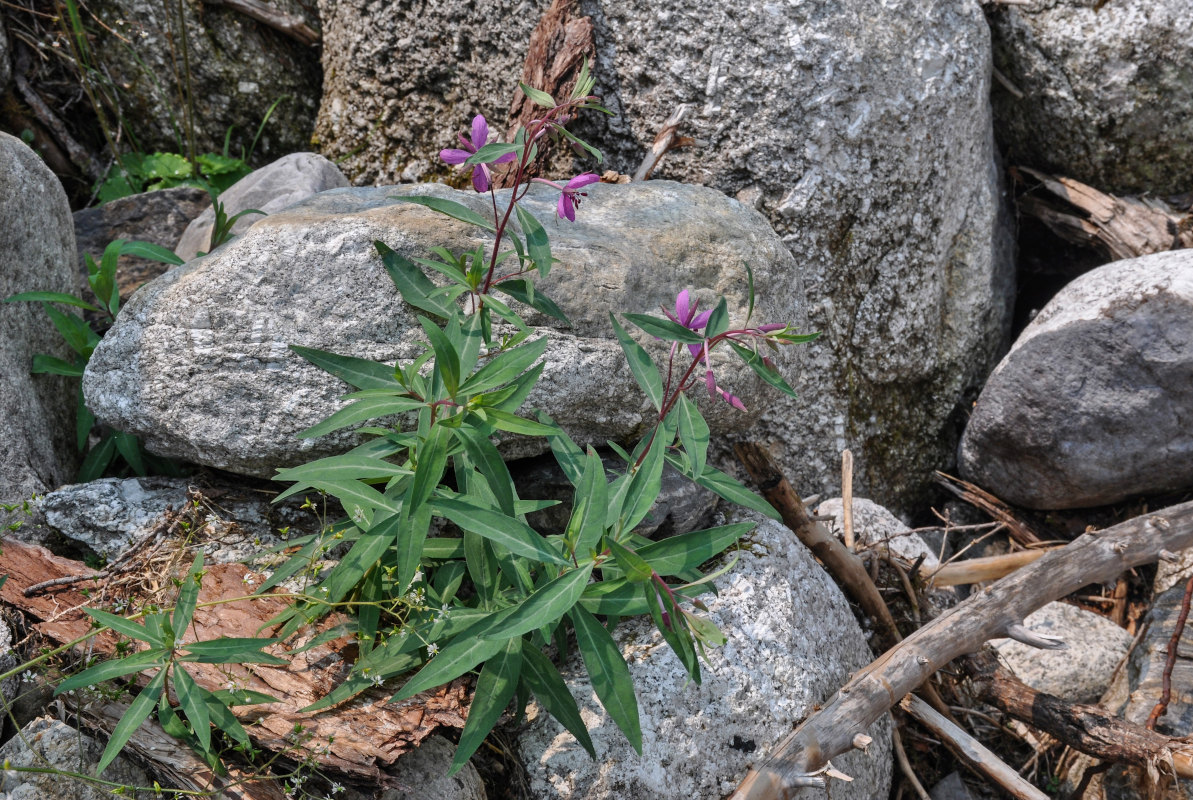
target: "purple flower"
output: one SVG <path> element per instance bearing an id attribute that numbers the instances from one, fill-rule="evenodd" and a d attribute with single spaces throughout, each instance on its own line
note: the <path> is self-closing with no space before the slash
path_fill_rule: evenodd
<path id="1" fill-rule="evenodd" d="M 588 193 L 577 191 L 585 186 L 600 181 L 600 176 L 594 173 L 584 173 L 571 178 L 564 187 L 560 187 L 562 191 L 557 206 L 557 214 L 560 219 L 565 218 L 571 221 L 575 221 L 575 210 L 580 204 L 582 197 L 586 197 Z"/>
<path id="2" fill-rule="evenodd" d="M 461 134 L 459 136 L 463 149 L 443 149 L 440 153 L 441 160 L 453 165 L 460 165 L 488 143 L 489 129 L 484 116 L 479 114 L 473 119 L 470 139 Z M 491 175 L 489 164 L 497 164 L 506 163 L 514 159 L 515 153 L 508 153 L 487 163 L 472 165 L 471 178 L 476 191 L 482 193 L 489 190 Z"/>
<path id="3" fill-rule="evenodd" d="M 706 311 L 696 315 L 699 300 L 691 301 L 687 290 L 683 290 L 677 297 L 675 303 L 675 312 L 674 316 L 667 309 L 663 309 L 664 314 L 672 321 L 694 331 L 699 331 L 705 327 L 711 315 L 711 311 Z M 697 357 L 703 349 L 703 345 L 689 343 L 688 348 L 693 357 Z"/>

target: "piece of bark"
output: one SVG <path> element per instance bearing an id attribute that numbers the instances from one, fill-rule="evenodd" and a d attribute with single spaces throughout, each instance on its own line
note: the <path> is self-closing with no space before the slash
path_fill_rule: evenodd
<path id="1" fill-rule="evenodd" d="M 700 144 L 696 139 L 679 135 L 679 128 L 690 109 L 689 105 L 681 104 L 665 122 L 631 180 L 636 182 L 649 179 L 650 175 L 668 151 L 677 148 Z"/>
<path id="2" fill-rule="evenodd" d="M 1071 748 L 1107 761 L 1174 770 L 1178 778 L 1193 778 L 1193 744 L 1183 739 L 1164 735 L 1116 717 L 1097 706 L 1072 703 L 1029 687 L 999 663 L 997 656 L 988 649 L 965 657 L 961 663 L 969 677 L 975 698 L 990 704 L 1007 714 L 1049 734 Z"/>
<path id="3" fill-rule="evenodd" d="M 827 760 L 851 749 L 856 735 L 864 732 L 887 710 L 955 657 L 977 651 L 988 639 L 1009 636 L 1015 639 L 1029 613 L 1086 585 L 1110 581 L 1132 567 L 1156 561 L 1162 550 L 1175 552 L 1193 545 L 1193 501 L 1134 518 L 1099 532 L 1088 533 L 966 599 L 902 641 L 858 673 L 836 695 L 775 747 L 770 758 L 750 771 L 731 800 L 771 800 L 788 797 L 800 779 L 821 767 Z"/>
<path id="4" fill-rule="evenodd" d="M 926 703 L 913 695 L 907 695 L 900 703 L 902 708 L 939 738 L 972 768 L 994 783 L 1000 786 L 1010 795 L 1021 800 L 1049 800 L 1048 796 L 1025 780 L 1012 768 L 1000 759 L 991 751 L 959 727 L 939 714 Z"/>
<path id="5" fill-rule="evenodd" d="M 299 759 L 310 758 L 321 767 L 336 770 L 362 780 L 385 783 L 388 779 L 382 768 L 410 750 L 440 726 L 462 728 L 466 720 L 469 696 L 464 678 L 397 704 L 388 704 L 393 689 L 374 688 L 333 709 L 312 713 L 299 711 L 326 695 L 344 679 L 355 657 L 355 641 L 348 635 L 289 657 L 281 643 L 265 648 L 266 652 L 289 659 L 286 667 L 257 664 L 187 664 L 187 669 L 198 684 L 212 691 L 234 686 L 278 697 L 277 703 L 232 708 L 257 745 L 274 751 L 289 750 Z M 0 554 L 0 573 L 10 576 L 0 589 L 0 599 L 41 621 L 33 626 L 44 636 L 62 644 L 89 632 L 92 622 L 81 609 L 95 602 L 73 587 L 24 597 L 26 587 L 66 575 L 94 575 L 84 564 L 55 556 L 43 548 L 5 539 Z M 182 642 L 229 637 L 265 636 L 262 627 L 288 606 L 285 597 L 265 596 L 202 607 L 204 603 L 229 600 L 249 594 L 252 581 L 262 579 L 240 564 L 218 564 L 207 566 L 192 624 Z M 102 657 L 115 653 L 116 638 L 107 632 L 90 640 L 90 651 Z M 170 585 L 169 575 L 146 577 L 162 586 Z M 303 740 L 296 742 L 292 734 L 297 724 L 305 731 Z"/>
<path id="6" fill-rule="evenodd" d="M 1017 517 L 1005 503 L 976 485 L 937 470 L 935 480 L 943 487 L 963 500 L 987 513 L 991 518 L 1005 524 L 1012 539 L 1023 546 L 1038 544 L 1047 538 L 1037 531 L 1027 522 Z"/>
<path id="7" fill-rule="evenodd" d="M 312 46 L 321 42 L 321 33 L 310 26 L 300 17 L 283 12 L 260 0 L 203 0 L 207 5 L 227 7 L 255 20 L 272 29 L 307 46 Z"/>
<path id="8" fill-rule="evenodd" d="M 1018 199 L 1021 212 L 1036 218 L 1061 238 L 1080 246 L 1094 248 L 1111 261 L 1193 246 L 1193 215 L 1182 212 L 1156 198 L 1119 197 L 1105 193 L 1070 178 L 1049 175 L 1027 168 L 1018 168 L 1021 172 L 1040 182 L 1041 191 L 1024 195 Z"/>

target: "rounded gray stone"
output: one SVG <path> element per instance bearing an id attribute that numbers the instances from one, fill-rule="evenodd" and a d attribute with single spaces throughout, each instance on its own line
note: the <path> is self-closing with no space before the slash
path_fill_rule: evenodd
<path id="1" fill-rule="evenodd" d="M 0 442 L 0 502 L 14 502 L 58 486 L 72 476 L 78 460 L 75 443 L 76 388 L 70 379 L 59 376 L 30 374 L 34 354 L 47 354 L 70 361 L 75 357 L 38 303 L 0 303 Z M 37 154 L 19 140 L 0 131 L 0 300 L 19 292 L 42 291 L 73 293 L 77 290 L 74 230 L 68 202 L 62 185 Z"/>
<path id="2" fill-rule="evenodd" d="M 1135 496 L 1193 488 L 1193 252 L 1186 249 L 1115 262 L 1086 273 L 1063 288 L 1031 322 L 990 377 L 974 409 L 960 447 L 962 476 L 1009 502 L 1037 509 L 1062 509 L 1104 505 Z"/>
<path id="3" fill-rule="evenodd" d="M 1193 95 L 1188 86 L 1193 67 L 1193 19 L 1186 0 L 1035 0 L 1025 5 L 994 5 L 989 14 L 994 43 L 995 64 L 1016 90 L 996 82 L 992 92 L 997 131 L 1011 163 L 1027 165 L 1080 180 L 1108 193 L 1178 193 L 1193 187 Z"/>
<path id="4" fill-rule="evenodd" d="M 6 761 L 16 767 L 51 768 L 65 772 L 93 774 L 104 750 L 104 745 L 87 734 L 49 717 L 41 717 L 29 723 L 13 738 L 0 747 L 0 761 Z M 6 770 L 0 774 L 0 795 L 9 800 L 103 800 L 112 796 L 108 788 L 57 773 L 40 773 Z M 99 777 L 104 780 L 147 790 L 126 794 L 139 800 L 150 800 L 155 794 L 147 789 L 151 783 L 142 770 L 119 755 Z"/>

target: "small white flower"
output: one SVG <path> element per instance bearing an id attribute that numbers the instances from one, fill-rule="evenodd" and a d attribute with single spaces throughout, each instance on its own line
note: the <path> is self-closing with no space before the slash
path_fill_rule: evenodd
<path id="1" fill-rule="evenodd" d="M 434 657 L 439 651 L 439 645 L 436 643 L 432 643 L 427 646 L 428 657 Z"/>
<path id="2" fill-rule="evenodd" d="M 21 681 L 27 683 L 33 683 L 36 679 L 36 675 L 32 670 L 27 670 L 21 674 Z"/>

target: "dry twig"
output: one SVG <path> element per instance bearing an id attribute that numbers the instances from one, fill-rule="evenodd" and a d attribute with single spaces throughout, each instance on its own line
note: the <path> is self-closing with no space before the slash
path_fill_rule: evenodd
<path id="1" fill-rule="evenodd" d="M 974 484 L 938 471 L 935 474 L 937 482 L 955 495 L 985 512 L 992 518 L 1006 524 L 1011 537 L 1022 546 L 1037 544 L 1047 539 L 1038 533 L 1027 523 L 1017 517 L 1005 503 Z"/>
<path id="2" fill-rule="evenodd" d="M 1193 574 L 1187 581 L 1180 608 L 1173 632 L 1168 643 L 1165 667 L 1162 676 L 1162 691 L 1160 699 L 1152 710 L 1146 723 L 1146 727 L 1150 730 L 1154 730 L 1159 719 L 1167 710 L 1171 697 L 1171 680 L 1177 657 L 1180 643 L 1190 610 L 1190 604 L 1193 599 Z"/>
<path id="3" fill-rule="evenodd" d="M 305 23 L 300 17 L 286 13 L 260 0 L 202 0 L 209 5 L 228 7 L 269 27 L 288 37 L 308 46 L 319 44 L 321 40 L 321 33 Z"/>

